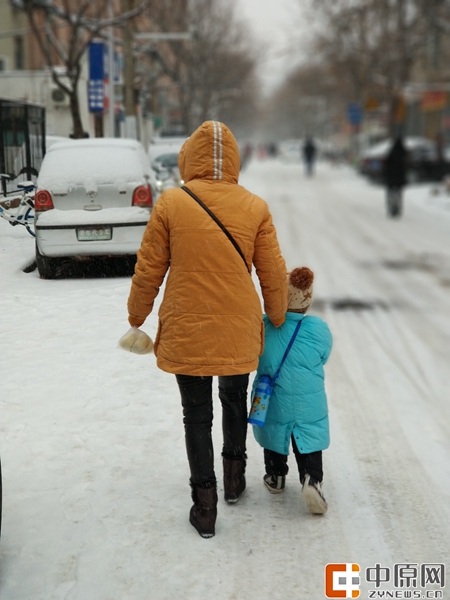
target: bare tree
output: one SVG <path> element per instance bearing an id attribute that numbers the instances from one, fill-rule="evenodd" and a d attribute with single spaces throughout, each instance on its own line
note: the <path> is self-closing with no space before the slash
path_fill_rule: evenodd
<path id="1" fill-rule="evenodd" d="M 192 0 L 188 3 L 184 0 L 165 0 L 152 8 L 152 18 L 161 31 L 189 31 L 193 34 L 191 40 L 186 42 L 159 42 L 156 48 L 164 71 L 178 87 L 178 98 L 185 131 L 190 132 L 206 119 L 226 116 L 237 124 L 242 125 L 243 119 L 231 118 L 238 114 L 237 107 L 247 106 L 252 103 L 252 97 L 256 90 L 256 81 L 255 77 L 256 61 L 249 35 L 244 26 L 236 20 L 232 5 L 214 0 Z"/>
<path id="2" fill-rule="evenodd" d="M 267 104 L 264 116 L 265 129 L 269 137 L 273 139 L 294 139 L 303 137 L 307 135 L 324 136 L 333 132 L 336 117 L 342 104 L 336 93 L 337 82 L 325 64 L 313 64 L 301 65 L 289 75 L 272 96 Z"/>
<path id="3" fill-rule="evenodd" d="M 387 108 L 389 132 L 395 134 L 405 113 L 402 96 L 405 86 L 416 76 L 434 77 L 436 82 L 449 75 L 450 45 L 450 0 L 336 0 L 325 2 L 310 1 L 307 16 L 309 24 L 309 36 L 303 35 L 303 45 L 310 58 L 302 63 L 290 74 L 268 102 L 263 117 L 266 131 L 275 138 L 300 137 L 309 132 L 316 135 L 321 131 L 333 131 L 334 125 L 340 125 L 347 105 L 354 102 L 363 105 L 370 98 L 375 97 L 382 106 Z M 301 0 L 303 9 L 306 0 Z"/>
<path id="4" fill-rule="evenodd" d="M 69 97 L 73 126 L 73 137 L 78 138 L 83 137 L 84 130 L 81 118 L 78 94 L 78 83 L 80 78 L 82 65 L 82 58 L 92 40 L 96 37 L 102 36 L 104 31 L 107 27 L 121 26 L 129 20 L 142 13 L 148 4 L 148 0 L 144 0 L 138 7 L 124 14 L 118 14 L 111 17 L 107 17 L 107 8 L 109 0 L 99 0 L 93 3 L 89 0 L 22 0 L 23 9 L 27 15 L 31 30 L 46 63 L 50 70 L 54 83 Z"/>
<path id="5" fill-rule="evenodd" d="M 361 103 L 373 89 L 381 90 L 390 107 L 389 116 L 389 127 L 392 132 L 395 127 L 397 102 L 402 89 L 409 80 L 414 66 L 419 59 L 425 43 L 427 23 L 420 5 L 421 0 L 335 0 L 334 2 L 312 3 L 313 10 L 321 24 L 321 32 L 316 41 L 316 47 L 323 59 L 333 70 L 342 84 L 341 88 L 348 94 L 348 101 Z"/>
<path id="6" fill-rule="evenodd" d="M 417 0 L 418 4 L 422 11 L 423 16 L 428 26 L 425 54 L 425 62 L 434 73 L 438 72 L 448 78 L 449 73 L 450 49 L 450 2 L 447 0 Z"/>

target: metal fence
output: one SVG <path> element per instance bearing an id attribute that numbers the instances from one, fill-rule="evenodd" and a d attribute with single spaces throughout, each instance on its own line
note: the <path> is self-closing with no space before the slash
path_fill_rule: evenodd
<path id="1" fill-rule="evenodd" d="M 11 179 L 7 182 L 4 178 L 0 192 L 4 194 L 15 188 L 20 181 L 29 180 L 36 181 L 37 176 L 46 150 L 45 141 L 45 108 L 39 105 L 4 99 L 0 99 L 0 173 L 9 175 Z"/>

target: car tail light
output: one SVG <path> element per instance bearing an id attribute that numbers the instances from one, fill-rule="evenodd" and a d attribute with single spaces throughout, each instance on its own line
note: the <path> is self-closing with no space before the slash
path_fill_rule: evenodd
<path id="1" fill-rule="evenodd" d="M 133 193 L 132 206 L 148 207 L 146 208 L 152 207 L 153 201 L 151 189 L 149 185 L 142 185 L 135 189 Z"/>
<path id="2" fill-rule="evenodd" d="M 37 212 L 49 210 L 54 208 L 54 207 L 51 195 L 48 191 L 44 190 L 38 190 L 35 194 L 34 198 L 35 210 Z"/>

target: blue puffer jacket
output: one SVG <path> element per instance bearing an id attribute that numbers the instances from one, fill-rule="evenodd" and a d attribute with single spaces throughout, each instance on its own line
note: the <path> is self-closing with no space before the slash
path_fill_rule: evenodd
<path id="1" fill-rule="evenodd" d="M 326 449 L 329 445 L 329 427 L 327 401 L 324 385 L 324 366 L 329 356 L 332 345 L 332 336 L 326 323 L 318 317 L 288 312 L 285 323 L 276 329 L 264 314 L 265 338 L 265 349 L 260 359 L 255 381 L 260 376 L 266 374 L 271 377 L 275 375 L 298 321 L 303 321 L 294 343 L 283 365 L 271 397 L 264 427 L 253 426 L 254 435 L 258 443 L 263 447 L 285 455 L 289 454 L 291 436 L 293 433 L 298 449 L 302 454 Z"/>

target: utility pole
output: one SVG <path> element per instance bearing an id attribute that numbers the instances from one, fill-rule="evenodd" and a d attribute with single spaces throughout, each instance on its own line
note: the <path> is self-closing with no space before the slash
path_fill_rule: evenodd
<path id="1" fill-rule="evenodd" d="M 108 112 L 109 132 L 110 137 L 115 137 L 115 119 L 114 112 L 115 102 L 114 79 L 114 44 L 113 27 L 111 24 L 108 31 L 108 59 L 109 81 L 109 108 Z M 109 18 L 113 19 L 113 0 L 109 0 L 108 6 Z"/>
<path id="2" fill-rule="evenodd" d="M 125 134 L 127 138 L 137 139 L 136 103 L 134 82 L 135 80 L 135 70 L 133 52 L 133 40 L 132 25 L 128 19 L 123 27 L 123 55 L 124 57 L 123 68 L 125 120 Z M 127 13 L 132 9 L 133 0 L 122 0 L 122 13 Z"/>

